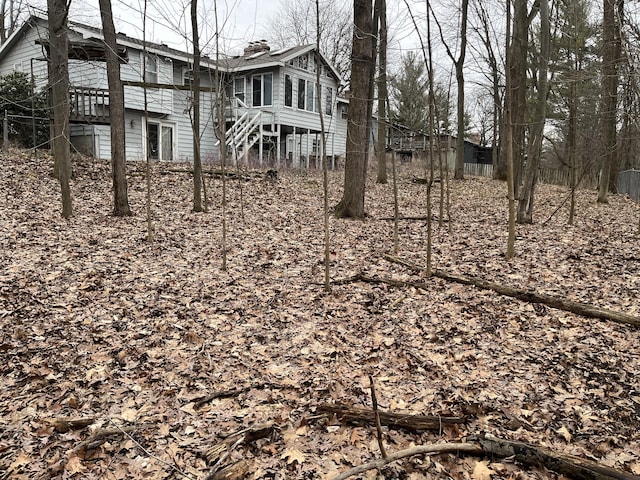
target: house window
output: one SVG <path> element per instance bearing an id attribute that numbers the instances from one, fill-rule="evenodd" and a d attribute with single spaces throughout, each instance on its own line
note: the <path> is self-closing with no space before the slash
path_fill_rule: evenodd
<path id="1" fill-rule="evenodd" d="M 193 84 L 194 73 L 192 69 L 184 69 L 183 74 L 183 85 L 186 86 L 192 86 Z"/>
<path id="2" fill-rule="evenodd" d="M 233 96 L 243 102 L 245 101 L 245 84 L 244 77 L 240 78 L 238 78 L 234 79 L 233 86 Z"/>
<path id="3" fill-rule="evenodd" d="M 273 82 L 273 74 L 263 74 L 263 105 L 271 106 L 273 102 L 272 95 L 273 90 L 272 86 Z"/>
<path id="4" fill-rule="evenodd" d="M 325 102 L 325 114 L 331 116 L 333 112 L 333 88 L 331 87 L 326 87 Z"/>
<path id="5" fill-rule="evenodd" d="M 263 74 L 261 75 L 256 75 L 252 77 L 252 104 L 254 107 L 259 106 L 268 106 L 272 105 L 272 74 Z"/>
<path id="6" fill-rule="evenodd" d="M 306 109 L 309 111 L 317 111 L 317 101 L 315 91 L 317 90 L 315 89 L 316 85 L 312 82 L 307 80 L 307 94 Z"/>
<path id="7" fill-rule="evenodd" d="M 290 75 L 285 75 L 285 106 L 292 107 L 293 105 L 293 84 L 292 79 Z"/>
<path id="8" fill-rule="evenodd" d="M 153 122 L 149 121 L 147 125 L 147 154 L 151 160 L 157 160 L 172 161 L 174 158 L 174 128 L 172 125 L 168 125 L 157 122 Z"/>
<path id="9" fill-rule="evenodd" d="M 341 115 L 341 119 L 346 120 L 348 119 L 348 109 L 347 105 L 342 105 L 340 111 Z"/>
<path id="10" fill-rule="evenodd" d="M 298 79 L 298 97 L 297 108 L 303 110 L 305 109 L 305 102 L 306 96 L 305 91 L 306 81 L 303 79 Z"/>
<path id="11" fill-rule="evenodd" d="M 298 67 L 301 69 L 307 70 L 308 68 L 308 57 L 306 54 L 299 57 L 298 58 Z"/>
<path id="12" fill-rule="evenodd" d="M 147 55 L 145 60 L 145 64 L 144 81 L 148 83 L 158 83 L 158 60 L 156 56 L 151 55 Z"/>

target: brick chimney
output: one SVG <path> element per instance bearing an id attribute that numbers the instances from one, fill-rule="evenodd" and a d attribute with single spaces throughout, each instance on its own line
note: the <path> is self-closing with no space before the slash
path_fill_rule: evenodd
<path id="1" fill-rule="evenodd" d="M 263 40 L 249 42 L 248 46 L 244 48 L 244 54 L 245 56 L 260 52 L 265 52 L 270 51 L 270 47 L 268 44 L 267 40 L 261 39 Z"/>

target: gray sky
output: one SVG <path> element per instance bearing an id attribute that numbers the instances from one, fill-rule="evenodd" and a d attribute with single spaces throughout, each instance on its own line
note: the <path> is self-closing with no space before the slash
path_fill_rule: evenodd
<path id="1" fill-rule="evenodd" d="M 218 1 L 218 17 L 221 28 L 221 51 L 228 52 L 240 50 L 249 41 L 263 38 L 268 19 L 278 13 L 279 0 L 234 0 Z M 146 38 L 151 41 L 167 44 L 177 49 L 189 49 L 183 33 L 190 31 L 189 0 L 148 0 L 147 7 Z M 142 40 L 143 32 L 143 22 L 144 0 L 112 0 L 116 30 Z M 77 21 L 100 26 L 98 0 L 72 1 L 71 19 Z M 201 42 L 211 41 L 215 33 L 214 0 L 199 0 L 199 8 L 203 17 L 199 19 L 201 27 Z"/>

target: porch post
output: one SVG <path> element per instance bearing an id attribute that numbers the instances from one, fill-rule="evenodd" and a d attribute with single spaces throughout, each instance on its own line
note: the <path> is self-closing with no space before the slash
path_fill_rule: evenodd
<path id="1" fill-rule="evenodd" d="M 263 165 L 263 135 L 262 122 L 259 127 L 259 140 L 258 138 L 259 144 L 259 165 L 261 169 Z"/>
<path id="2" fill-rule="evenodd" d="M 292 168 L 296 168 L 294 167 L 297 166 L 297 137 L 296 135 L 297 129 L 294 125 L 293 130 L 293 147 L 292 164 Z"/>
<path id="3" fill-rule="evenodd" d="M 276 159 L 276 164 L 278 169 L 280 169 L 280 165 L 281 145 L 281 125 L 277 123 L 276 130 L 277 134 Z"/>

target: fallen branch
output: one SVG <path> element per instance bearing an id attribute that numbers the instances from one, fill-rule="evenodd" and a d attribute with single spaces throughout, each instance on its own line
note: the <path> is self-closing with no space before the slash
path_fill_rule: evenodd
<path id="1" fill-rule="evenodd" d="M 380 424 L 392 428 L 401 429 L 410 431 L 431 430 L 440 430 L 444 424 L 460 424 L 466 421 L 464 417 L 433 416 L 402 414 L 380 411 L 378 411 Z M 337 416 L 345 420 L 346 422 L 364 425 L 376 425 L 375 412 L 371 409 L 342 405 L 326 404 L 322 404 L 317 407 L 318 412 Z"/>
<path id="2" fill-rule="evenodd" d="M 45 419 L 46 422 L 53 426 L 54 430 L 59 433 L 65 433 L 71 430 L 79 430 L 84 428 L 94 423 L 95 421 L 95 417 L 88 417 L 84 418 L 59 418 Z"/>
<path id="3" fill-rule="evenodd" d="M 259 439 L 264 438 L 272 434 L 275 428 L 274 423 L 270 422 L 269 423 L 257 424 L 233 433 L 227 436 L 224 441 L 208 449 L 204 455 L 208 463 L 219 463 L 220 458 L 233 450 L 237 446 L 241 444 L 247 444 Z"/>
<path id="4" fill-rule="evenodd" d="M 399 216 L 397 221 L 427 221 L 429 217 L 425 216 Z M 393 217 L 381 217 L 380 220 L 389 221 L 393 221 L 396 219 Z M 440 221 L 439 217 L 435 216 L 432 216 L 431 219 L 433 221 Z M 443 219 L 442 221 L 446 222 L 450 221 L 448 219 Z"/>
<path id="5" fill-rule="evenodd" d="M 132 432 L 156 426 L 152 423 L 145 423 L 139 425 L 111 428 L 102 428 L 94 431 L 90 437 L 83 441 L 74 448 L 75 452 L 92 450 L 97 448 L 106 442 L 108 438 L 116 436 L 125 436 Z"/>
<path id="6" fill-rule="evenodd" d="M 526 465 L 535 466 L 541 465 L 548 469 L 572 478 L 582 480 L 640 480 L 639 476 L 605 466 L 593 461 L 574 456 L 556 452 L 544 447 L 508 440 L 486 435 L 471 438 L 469 439 L 478 442 L 486 456 L 513 457 L 518 461 Z"/>
<path id="7" fill-rule="evenodd" d="M 471 285 L 482 289 L 495 291 L 497 293 L 531 303 L 540 303 L 550 307 L 570 312 L 587 317 L 609 320 L 638 327 L 640 327 L 640 317 L 607 309 L 595 307 L 591 305 L 551 295 L 529 291 L 524 289 L 510 287 L 476 277 L 448 272 L 443 270 L 433 269 L 431 275 L 445 280 L 466 285 Z M 423 282 L 404 282 L 395 280 L 377 279 L 360 275 L 361 281 L 383 283 L 395 286 L 412 286 L 420 288 L 429 288 L 429 285 Z M 391 262 L 400 264 L 408 267 L 414 271 L 425 272 L 423 268 L 389 255 L 385 255 L 382 257 Z"/>
<path id="8" fill-rule="evenodd" d="M 463 453 L 503 458 L 512 457 L 517 461 L 527 465 L 536 467 L 541 466 L 547 469 L 577 480 L 640 480 L 639 476 L 599 464 L 593 461 L 552 451 L 544 447 L 482 435 L 469 438 L 469 442 L 461 443 L 447 443 L 414 447 L 391 454 L 387 457 L 357 466 L 336 476 L 331 480 L 343 480 L 370 470 L 379 469 L 395 461 L 417 455 L 448 453 Z"/>
<path id="9" fill-rule="evenodd" d="M 259 439 L 264 438 L 272 434 L 275 428 L 275 423 L 271 423 L 257 424 L 233 433 L 227 436 L 224 441 L 208 449 L 204 455 L 209 464 L 213 463 L 213 469 L 205 478 L 205 480 L 227 480 L 244 478 L 249 468 L 248 462 L 238 462 L 222 468 L 219 467 L 224 464 L 235 449 L 240 445 L 247 444 Z"/>
<path id="10" fill-rule="evenodd" d="M 281 389 L 286 388 L 280 385 L 269 383 L 262 383 L 260 384 L 250 385 L 242 388 L 216 392 L 200 398 L 194 402 L 194 409 L 198 409 L 207 403 L 215 399 L 222 398 L 229 398 L 238 396 L 243 393 L 247 393 L 251 390 L 263 390 L 268 388 L 273 389 Z"/>
<path id="11" fill-rule="evenodd" d="M 204 480 L 238 480 L 246 478 L 247 474 L 249 473 L 250 465 L 246 460 L 241 460 L 222 469 L 214 472 L 212 472 L 205 477 Z"/>
<path id="12" fill-rule="evenodd" d="M 375 469 L 379 469 L 388 464 L 401 459 L 417 455 L 422 455 L 436 453 L 446 453 L 463 452 L 478 455 L 483 453 L 482 447 L 474 443 L 445 443 L 442 444 L 419 446 L 399 451 L 389 455 L 387 458 L 380 459 L 361 465 L 352 468 L 334 477 L 332 480 L 344 480 L 350 477 Z"/>

